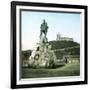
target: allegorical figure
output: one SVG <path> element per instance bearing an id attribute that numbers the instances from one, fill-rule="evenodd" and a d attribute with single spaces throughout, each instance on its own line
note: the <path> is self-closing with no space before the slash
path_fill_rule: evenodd
<path id="1" fill-rule="evenodd" d="M 40 33 L 40 40 L 42 36 L 43 33 L 45 37 L 46 38 L 48 27 L 48 26 L 45 20 L 43 20 L 43 23 L 41 25 L 40 30 L 41 28 Z"/>

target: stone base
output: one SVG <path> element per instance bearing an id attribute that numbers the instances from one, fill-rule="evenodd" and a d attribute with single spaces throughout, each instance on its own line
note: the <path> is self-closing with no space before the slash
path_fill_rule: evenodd
<path id="1" fill-rule="evenodd" d="M 50 43 L 37 43 L 39 44 L 39 48 L 35 53 L 34 57 L 31 56 L 31 59 L 29 61 L 29 65 L 34 68 L 42 68 L 40 67 L 49 68 L 53 68 L 55 64 L 56 57 L 54 53 L 51 49 L 51 45 L 48 44 Z"/>

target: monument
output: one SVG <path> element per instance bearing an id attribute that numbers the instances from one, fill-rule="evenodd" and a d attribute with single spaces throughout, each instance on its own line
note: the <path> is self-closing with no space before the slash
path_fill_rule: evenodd
<path id="1" fill-rule="evenodd" d="M 33 50 L 34 54 L 35 55 L 31 55 L 29 59 L 29 63 L 30 67 L 35 68 L 41 68 L 42 67 L 47 68 L 51 68 L 55 67 L 55 63 L 56 57 L 54 53 L 55 52 L 51 50 L 52 46 L 49 44 L 47 36 L 48 28 L 48 27 L 47 23 L 44 19 L 43 22 L 40 27 L 41 31 L 40 29 L 40 38 L 39 36 L 40 41 L 36 44 L 38 44 L 38 46 L 34 52 Z"/>

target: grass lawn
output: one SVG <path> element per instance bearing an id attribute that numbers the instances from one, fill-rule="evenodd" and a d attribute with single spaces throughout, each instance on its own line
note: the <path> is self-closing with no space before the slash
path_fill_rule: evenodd
<path id="1" fill-rule="evenodd" d="M 80 74 L 80 64 L 78 63 L 74 63 L 70 64 L 66 64 L 65 66 L 56 68 L 54 69 L 43 69 L 45 68 L 40 69 L 36 69 L 26 68 L 22 68 L 22 78 L 34 78 L 47 77 L 54 77 L 67 76 L 79 76 Z"/>

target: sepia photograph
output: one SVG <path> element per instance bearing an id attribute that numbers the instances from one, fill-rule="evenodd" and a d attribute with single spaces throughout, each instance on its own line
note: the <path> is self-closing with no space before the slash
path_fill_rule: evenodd
<path id="1" fill-rule="evenodd" d="M 56 77 L 73 76 L 79 76 L 80 74 L 80 40 L 81 36 L 80 19 L 80 13 L 61 12 L 49 12 L 39 11 L 21 10 L 21 32 L 21 60 L 22 64 L 21 74 L 21 78 L 32 78 L 51 77 Z"/>

